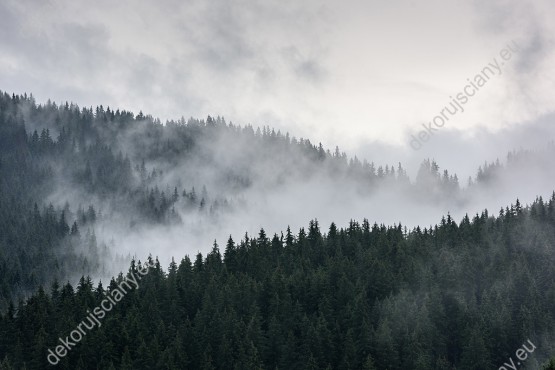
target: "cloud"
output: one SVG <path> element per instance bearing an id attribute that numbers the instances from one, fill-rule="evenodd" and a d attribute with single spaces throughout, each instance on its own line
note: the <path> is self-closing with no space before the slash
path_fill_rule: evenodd
<path id="1" fill-rule="evenodd" d="M 207 2 L 198 0 L 183 2 L 168 0 L 158 3 L 125 0 L 115 3 L 104 0 L 83 4 L 58 0 L 40 3 L 7 0 L 1 3 L 0 46 L 0 88 L 5 91 L 33 92 L 39 100 L 72 101 L 85 106 L 100 104 L 153 114 L 163 119 L 190 116 L 222 115 L 237 123 L 271 124 L 296 136 L 308 137 L 332 147 L 337 144 L 352 150 L 366 141 L 378 140 L 391 144 L 403 144 L 405 129 L 426 121 L 469 76 L 483 66 L 501 47 L 517 36 L 524 50 L 510 71 L 479 100 L 458 127 L 472 129 L 479 126 L 497 129 L 508 123 L 528 121 L 549 112 L 554 100 L 547 95 L 553 89 L 553 27 L 548 19 L 554 8 L 547 0 L 528 5 L 511 0 L 469 4 L 433 1 L 422 3 L 401 0 L 375 3 L 352 0 L 340 4 L 327 1 L 291 1 L 219 0 Z"/>

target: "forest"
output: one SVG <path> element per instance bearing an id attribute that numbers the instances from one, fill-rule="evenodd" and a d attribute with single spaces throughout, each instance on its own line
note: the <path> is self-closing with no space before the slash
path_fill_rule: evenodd
<path id="1" fill-rule="evenodd" d="M 457 222 L 449 217 L 443 218 L 435 227 L 407 231 L 401 225 L 387 226 L 353 221 L 344 229 L 333 224 L 323 233 L 316 219 L 294 234 L 288 229 L 284 234 L 269 236 L 262 229 L 257 236 L 246 236 L 237 243 L 230 237 L 224 248 L 216 244 L 207 255 L 186 256 L 164 269 L 150 257 L 149 264 L 154 266 L 140 283 L 140 287 L 126 294 L 102 322 L 100 327 L 90 331 L 57 366 L 66 369 L 327 369 L 490 369 L 501 365 L 528 337 L 537 348 L 526 365 L 538 369 L 541 354 L 552 351 L 555 310 L 554 258 L 555 226 L 555 194 L 547 203 L 540 199 L 523 209 L 518 202 L 494 216 L 485 211 Z M 0 351 L 3 369 L 48 369 L 47 349 L 56 346 L 87 314 L 87 309 L 99 305 L 106 292 L 116 288 L 125 276 L 121 274 L 104 287 L 101 283 L 94 286 L 89 277 L 83 277 L 76 286 L 55 282 L 46 289 L 41 288 L 24 303 L 10 305 L 0 322 Z M 142 265 L 140 261 L 132 261 L 127 274 L 135 274 Z"/>
<path id="2" fill-rule="evenodd" d="M 368 218 L 322 224 L 319 218 L 307 219 L 304 226 L 276 231 L 274 224 L 249 234 L 239 221 L 221 244 L 216 241 L 198 247 L 198 254 L 175 248 L 169 257 L 155 247 L 145 256 L 124 248 L 109 233 L 133 234 L 155 226 L 192 232 L 209 224 L 208 237 L 229 219 L 256 209 L 255 215 L 276 212 L 269 204 L 259 201 L 258 189 L 275 193 L 301 182 L 328 180 L 331 188 L 354 194 L 361 202 L 386 190 L 400 198 L 399 205 L 417 207 L 431 203 L 454 205 L 469 204 L 480 191 L 498 191 L 514 169 L 544 162 L 555 152 L 553 144 L 542 152 L 515 151 L 508 154 L 506 163 L 485 162 L 466 183 L 431 159 L 424 159 L 413 181 L 401 164 L 378 165 L 277 131 L 265 126 L 261 129 L 228 123 L 222 117 L 161 122 L 151 116 L 106 108 L 80 108 L 73 104 L 37 104 L 32 96 L 0 93 L 0 369 L 53 369 L 47 355 L 96 307 L 122 283 L 147 264 L 153 268 L 114 307 L 55 367 L 66 369 L 500 369 L 528 339 L 536 346 L 522 368 L 553 368 L 555 314 L 555 192 L 524 205 L 517 198 L 500 209 L 485 209 L 456 218 L 449 213 L 437 214 L 434 226 L 375 223 Z M 303 208 L 309 201 L 294 198 L 296 208 Z"/>

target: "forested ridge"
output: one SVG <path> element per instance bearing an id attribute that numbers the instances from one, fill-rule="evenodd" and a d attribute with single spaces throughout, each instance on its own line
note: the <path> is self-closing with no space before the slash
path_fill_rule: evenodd
<path id="1" fill-rule="evenodd" d="M 103 219 L 111 223 L 114 219 L 132 229 L 154 224 L 180 224 L 184 219 L 199 217 L 201 224 L 214 223 L 219 214 L 241 208 L 246 201 L 242 191 L 249 188 L 257 178 L 252 168 L 274 166 L 270 182 L 278 186 L 290 177 L 298 176 L 306 178 L 321 170 L 354 179 L 366 193 L 381 183 L 395 183 L 402 187 L 408 186 L 408 179 L 402 165 L 381 167 L 356 158 L 349 160 L 338 148 L 332 153 L 303 139 L 298 140 L 265 127 L 256 131 L 250 126 L 241 127 L 226 123 L 223 118 L 192 119 L 166 122 L 165 126 L 153 117 L 107 108 L 80 108 L 73 104 L 37 104 L 32 96 L 0 93 L 0 277 L 0 309 L 5 310 L 10 299 L 16 299 L 36 290 L 40 284 L 49 284 L 56 278 L 62 280 L 75 280 L 83 274 L 96 274 L 113 271 L 131 258 L 119 255 L 117 248 L 108 248 L 109 241 L 96 239 L 95 224 Z M 240 149 L 223 148 L 225 153 L 217 153 L 215 148 L 222 139 L 238 145 Z M 177 165 L 183 177 L 171 182 L 163 173 L 173 171 Z M 222 163 L 222 158 L 234 154 L 234 163 Z M 215 175 L 207 176 L 198 171 L 211 168 Z M 422 173 L 434 171 L 429 160 Z M 208 191 L 205 182 L 211 180 L 213 191 Z M 439 183 L 446 182 L 435 173 Z"/>
<path id="2" fill-rule="evenodd" d="M 176 248 L 178 261 L 165 268 L 158 262 L 156 245 L 149 260 L 156 265 L 130 293 L 56 366 L 65 369 L 477 369 L 499 368 L 529 338 L 537 348 L 524 365 L 534 370 L 555 353 L 553 342 L 555 299 L 554 281 L 555 195 L 548 200 L 539 197 L 529 206 L 517 201 L 498 212 L 491 210 L 455 221 L 448 213 L 435 226 L 410 228 L 356 221 L 343 225 L 322 226 L 314 219 L 308 227 L 267 236 L 263 228 L 257 236 L 244 234 L 245 229 L 235 229 L 226 245 L 214 243 L 211 253 L 186 255 Z M 434 203 L 461 204 L 481 189 L 497 193 L 511 176 L 523 176 L 514 168 L 538 166 L 543 169 L 555 150 L 551 143 L 543 153 L 522 150 L 509 153 L 506 163 L 484 163 L 463 188 L 456 174 L 441 169 L 434 159 L 425 159 L 413 181 L 401 164 L 379 165 L 285 134 L 267 127 L 237 126 L 220 117 L 162 122 L 150 116 L 102 107 L 80 108 L 73 104 L 37 104 L 31 95 L 0 94 L 0 369 L 48 369 L 47 354 L 111 291 L 126 277 L 109 278 L 130 266 L 126 276 L 137 274 L 140 256 L 134 257 L 98 232 L 113 224 L 115 230 L 131 234 L 156 225 L 181 228 L 190 234 L 205 224 L 217 229 L 223 217 L 238 217 L 251 206 L 262 214 L 276 211 L 255 197 L 256 189 L 271 193 L 299 183 L 319 184 L 323 178 L 334 192 L 351 192 L 355 201 L 372 198 L 385 189 L 398 196 L 401 207 L 408 198 L 417 205 Z M 294 198 L 289 215 L 306 205 L 304 198 Z"/>
<path id="3" fill-rule="evenodd" d="M 257 237 L 246 236 L 236 244 L 231 237 L 222 249 L 216 244 L 207 256 L 184 257 L 179 263 L 172 262 L 165 272 L 157 261 L 155 267 L 104 319 L 100 328 L 95 328 L 56 366 L 68 369 L 276 369 L 487 369 L 500 367 L 527 338 L 538 348 L 525 365 L 534 370 L 552 349 L 555 309 L 555 194 L 547 203 L 540 199 L 530 206 L 512 205 L 495 217 L 485 211 L 457 222 L 448 216 L 434 227 L 408 231 L 400 225 L 390 226 L 352 222 L 345 228 L 338 228 L 333 224 L 323 233 L 317 220 L 294 235 L 289 229 L 282 235 L 267 236 L 262 229 Z M 120 275 L 105 287 L 101 284 L 95 287 L 89 278 L 82 278 L 77 287 L 58 283 L 33 295 L 25 304 L 10 308 L 0 321 L 0 351 L 5 369 L 15 368 L 40 369 L 47 367 L 47 348 L 54 348 L 87 314 L 86 309 L 99 305 L 105 289 L 114 289 L 124 276 Z M 133 262 L 128 273 L 135 273 L 141 262 Z"/>

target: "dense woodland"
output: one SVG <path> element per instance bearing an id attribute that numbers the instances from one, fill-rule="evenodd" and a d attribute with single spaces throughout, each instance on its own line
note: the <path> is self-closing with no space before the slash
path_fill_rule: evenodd
<path id="1" fill-rule="evenodd" d="M 378 166 L 356 158 L 349 160 L 338 148 L 332 153 L 303 139 L 298 140 L 266 128 L 254 130 L 251 126 L 241 127 L 226 123 L 222 118 L 161 123 L 151 117 L 102 107 L 81 109 L 73 104 L 58 105 L 51 103 L 37 105 L 32 96 L 0 94 L 0 277 L 0 309 L 5 310 L 9 301 L 34 291 L 42 284 L 50 284 L 54 279 L 75 281 L 82 275 L 102 274 L 127 265 L 131 257 L 118 255 L 117 251 L 107 247 L 108 242 L 95 238 L 95 223 L 104 217 L 125 220 L 130 228 L 152 223 L 179 224 L 184 215 L 206 216 L 207 222 L 213 222 L 218 214 L 241 206 L 245 201 L 241 192 L 258 179 L 252 168 L 270 166 L 276 162 L 282 164 L 272 174 L 277 184 L 292 176 L 308 177 L 320 170 L 342 174 L 359 182 L 364 191 L 369 191 L 380 182 L 395 183 L 403 187 L 411 185 L 402 166 Z M 427 181 L 437 178 L 437 183 L 451 189 L 458 186 L 454 176 L 440 177 L 435 162 L 426 161 L 422 167 L 421 178 Z M 221 184 L 212 192 L 208 191 L 198 168 L 213 168 L 217 177 L 212 183 Z M 186 183 L 180 180 L 170 183 L 163 174 L 181 163 Z M 225 149 L 225 153 L 216 153 L 211 141 L 238 142 L 240 150 Z M 221 156 L 229 156 L 235 152 L 233 163 L 222 164 Z M 293 153 L 282 158 L 279 153 Z M 66 196 L 64 203 L 58 200 Z"/>
<path id="2" fill-rule="evenodd" d="M 164 271 L 159 264 L 107 315 L 100 328 L 92 329 L 58 366 L 65 369 L 472 369 L 493 369 L 502 365 L 527 338 L 538 347 L 526 362 L 529 369 L 536 369 L 547 353 L 553 353 L 553 336 L 555 325 L 555 194 L 547 203 L 540 198 L 530 207 L 522 208 L 519 203 L 504 210 L 495 218 L 485 212 L 456 222 L 447 216 L 436 227 L 406 231 L 400 224 L 392 227 L 353 221 L 347 228 L 338 229 L 333 223 L 323 234 L 317 220 L 294 235 L 288 230 L 284 235 L 267 236 L 262 229 L 257 237 L 246 236 L 237 244 L 230 238 L 223 250 L 216 244 L 208 255 L 187 256 Z M 10 308 L 0 321 L 0 351 L 3 369 L 19 368 L 36 369 L 47 368 L 47 348 L 54 348 L 87 314 L 86 310 L 100 304 L 104 290 L 116 287 L 121 276 L 106 287 L 93 285 L 86 277 L 76 286 L 55 284 L 45 291 L 41 289 L 23 305 Z M 128 273 L 136 273 L 137 267 L 133 261 Z"/>
<path id="3" fill-rule="evenodd" d="M 498 369 L 527 338 L 538 347 L 525 365 L 534 370 L 552 354 L 555 311 L 555 196 L 525 207 L 518 202 L 492 215 L 487 211 L 455 221 L 448 214 L 434 226 L 409 230 L 401 225 L 388 226 L 352 221 L 345 229 L 333 224 L 323 231 L 314 219 L 308 228 L 269 237 L 262 229 L 257 237 L 246 235 L 236 244 L 231 237 L 225 246 L 214 245 L 211 254 L 186 257 L 164 269 L 158 264 L 130 294 L 57 366 L 66 369 L 410 369 Z M 457 176 L 441 169 L 434 160 L 424 160 L 413 182 L 401 164 L 382 166 L 300 139 L 270 129 L 236 126 L 220 117 L 162 122 L 152 117 L 108 108 L 80 108 L 73 104 L 36 104 L 32 96 L 0 94 L 0 369 L 48 369 L 47 350 L 68 334 L 123 276 L 114 279 L 105 287 L 97 278 L 114 275 L 133 259 L 96 235 L 97 224 L 117 220 L 130 230 L 152 224 L 179 225 L 191 216 L 215 223 L 220 215 L 248 205 L 248 190 L 259 185 L 278 188 L 292 179 L 303 181 L 321 174 L 357 184 L 358 196 L 367 196 L 382 187 L 412 192 L 420 202 L 461 202 L 475 188 L 488 186 L 520 164 L 538 160 L 537 152 L 511 152 L 506 163 L 485 163 L 463 189 Z M 132 260 L 128 274 L 134 273 L 141 262 Z M 546 153 L 555 152 L 552 144 Z"/>

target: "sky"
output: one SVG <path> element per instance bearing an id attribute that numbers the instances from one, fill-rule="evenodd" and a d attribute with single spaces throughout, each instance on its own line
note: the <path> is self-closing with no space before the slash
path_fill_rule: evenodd
<path id="1" fill-rule="evenodd" d="M 521 127 L 534 126 L 551 118 L 555 101 L 555 24 L 551 21 L 555 11 L 555 3 L 548 0 L 438 1 L 381 0 L 369 1 L 347 0 L 339 2 L 325 1 L 190 0 L 186 1 L 164 0 L 155 2 L 136 0 L 81 2 L 57 1 L 3 0 L 0 5 L 0 91 L 33 94 L 37 101 L 74 102 L 81 106 L 107 106 L 150 114 L 163 120 L 190 117 L 222 116 L 237 124 L 267 125 L 333 148 L 337 145 L 351 155 L 380 156 L 386 160 L 420 161 L 425 156 L 440 156 L 451 147 L 464 147 L 474 141 L 482 143 L 473 161 L 466 160 L 468 168 L 476 169 L 476 161 L 495 158 L 477 158 L 488 152 L 489 138 L 507 130 L 526 131 Z M 454 116 L 417 151 L 410 147 L 412 135 L 417 135 L 466 85 L 490 63 L 500 60 L 500 52 L 514 41 L 519 49 L 465 105 L 465 111 Z M 501 155 L 518 143 L 513 140 L 490 155 Z M 450 168 L 461 161 L 461 156 L 452 155 L 444 159 Z"/>

